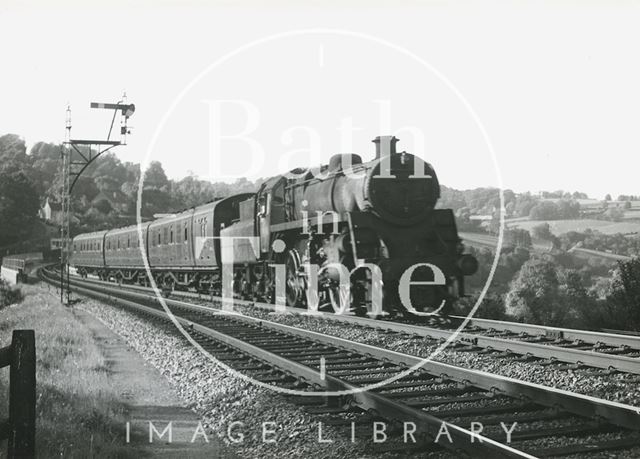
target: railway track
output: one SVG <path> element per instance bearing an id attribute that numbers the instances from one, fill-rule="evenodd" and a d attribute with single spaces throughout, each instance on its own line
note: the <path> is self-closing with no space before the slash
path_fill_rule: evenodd
<path id="1" fill-rule="evenodd" d="M 355 326 L 369 328 L 419 337 L 440 342 L 450 339 L 452 334 L 457 333 L 448 348 L 460 351 L 495 354 L 501 356 L 518 358 L 524 361 L 538 362 L 542 364 L 555 364 L 555 369 L 574 369 L 585 367 L 598 369 L 603 374 L 615 371 L 640 375 L 640 336 L 597 332 L 474 318 L 468 320 L 462 332 L 456 332 L 457 327 L 467 318 L 453 315 L 451 325 L 444 328 L 397 321 L 373 319 L 361 317 L 320 313 L 319 317 L 331 321 L 346 323 Z M 236 299 L 237 304 L 274 312 L 275 305 Z M 175 297 L 201 301 L 221 298 L 200 295 L 188 292 L 176 292 Z M 152 293 L 153 289 L 137 286 L 125 286 L 133 290 Z M 307 312 L 302 309 L 286 307 L 287 312 L 300 315 Z M 83 279 L 98 285 L 114 285 L 107 282 Z"/>
<path id="2" fill-rule="evenodd" d="M 391 440 L 384 445 L 385 449 L 406 452 L 409 448 L 424 451 L 445 448 L 474 457 L 541 457 L 623 452 L 640 445 L 640 415 L 634 407 L 436 362 L 424 363 L 420 358 L 340 338 L 251 317 L 225 313 L 204 306 L 169 300 L 172 312 L 194 340 L 219 361 L 265 384 L 276 385 L 285 391 L 304 390 L 315 396 L 305 397 L 291 395 L 293 400 L 305 406 L 327 424 L 342 425 L 353 434 L 374 422 L 383 423 Z M 82 293 L 115 301 L 138 313 L 166 321 L 166 313 L 158 306 L 156 298 L 139 292 L 73 279 L 73 288 Z M 407 437 L 407 425 L 414 435 Z M 395 378 L 389 384 L 383 383 L 389 378 Z"/>

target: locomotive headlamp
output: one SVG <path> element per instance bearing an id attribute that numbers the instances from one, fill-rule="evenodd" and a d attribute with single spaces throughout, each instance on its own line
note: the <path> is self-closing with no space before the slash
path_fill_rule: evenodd
<path id="1" fill-rule="evenodd" d="M 477 271 L 478 267 L 478 262 L 476 258 L 467 254 L 460 257 L 457 264 L 461 271 L 463 275 L 468 276 L 472 275 Z"/>

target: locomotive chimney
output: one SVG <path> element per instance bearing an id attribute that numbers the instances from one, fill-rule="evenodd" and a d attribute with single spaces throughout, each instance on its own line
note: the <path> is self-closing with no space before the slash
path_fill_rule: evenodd
<path id="1" fill-rule="evenodd" d="M 396 144 L 399 139 L 394 136 L 377 136 L 372 142 L 376 144 L 376 154 L 375 158 L 378 159 L 385 156 L 396 154 Z"/>

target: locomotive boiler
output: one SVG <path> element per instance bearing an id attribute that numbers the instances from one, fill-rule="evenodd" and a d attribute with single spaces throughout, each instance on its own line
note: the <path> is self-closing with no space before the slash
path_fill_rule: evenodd
<path id="1" fill-rule="evenodd" d="M 478 264 L 473 257 L 464 254 L 451 209 L 434 209 L 441 191 L 434 169 L 422 159 L 406 152 L 396 152 L 396 137 L 383 136 L 375 138 L 376 154 L 373 160 L 363 163 L 359 155 L 333 155 L 328 165 L 314 170 L 295 170 L 288 174 L 269 179 L 260 188 L 255 197 L 240 203 L 240 221 L 221 231 L 224 256 L 232 253 L 236 271 L 235 286 L 237 294 L 244 297 L 275 297 L 276 283 L 271 265 L 284 263 L 286 276 L 286 301 L 289 306 L 302 306 L 309 301 L 310 283 L 318 283 L 316 303 L 339 310 L 349 307 L 357 313 L 372 312 L 375 300 L 381 301 L 384 312 L 410 311 L 421 313 L 447 309 L 457 297 L 464 294 L 464 276 L 475 273 Z M 241 243 L 239 237 L 256 236 L 257 244 Z M 345 287 L 345 272 L 349 273 L 348 283 Z"/>

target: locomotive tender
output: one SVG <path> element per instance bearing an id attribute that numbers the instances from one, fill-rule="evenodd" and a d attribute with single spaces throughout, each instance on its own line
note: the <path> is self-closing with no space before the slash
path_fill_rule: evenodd
<path id="1" fill-rule="evenodd" d="M 334 155 L 328 164 L 314 170 L 299 169 L 266 180 L 257 192 L 235 195 L 141 225 L 143 250 L 139 247 L 138 226 L 77 235 L 73 241 L 71 263 L 80 275 L 95 275 L 105 280 L 150 285 L 142 258 L 144 253 L 156 283 L 166 289 L 192 289 L 220 294 L 223 290 L 223 266 L 232 269 L 234 296 L 273 302 L 284 294 L 289 306 L 330 307 L 337 311 L 361 313 L 395 313 L 401 311 L 421 315 L 435 311 L 446 312 L 455 300 L 464 294 L 464 277 L 476 272 L 477 260 L 463 251 L 452 210 L 434 208 L 441 192 L 433 166 L 412 154 L 396 151 L 397 138 L 388 135 L 375 138 L 376 157 L 365 164 L 356 154 Z"/>

